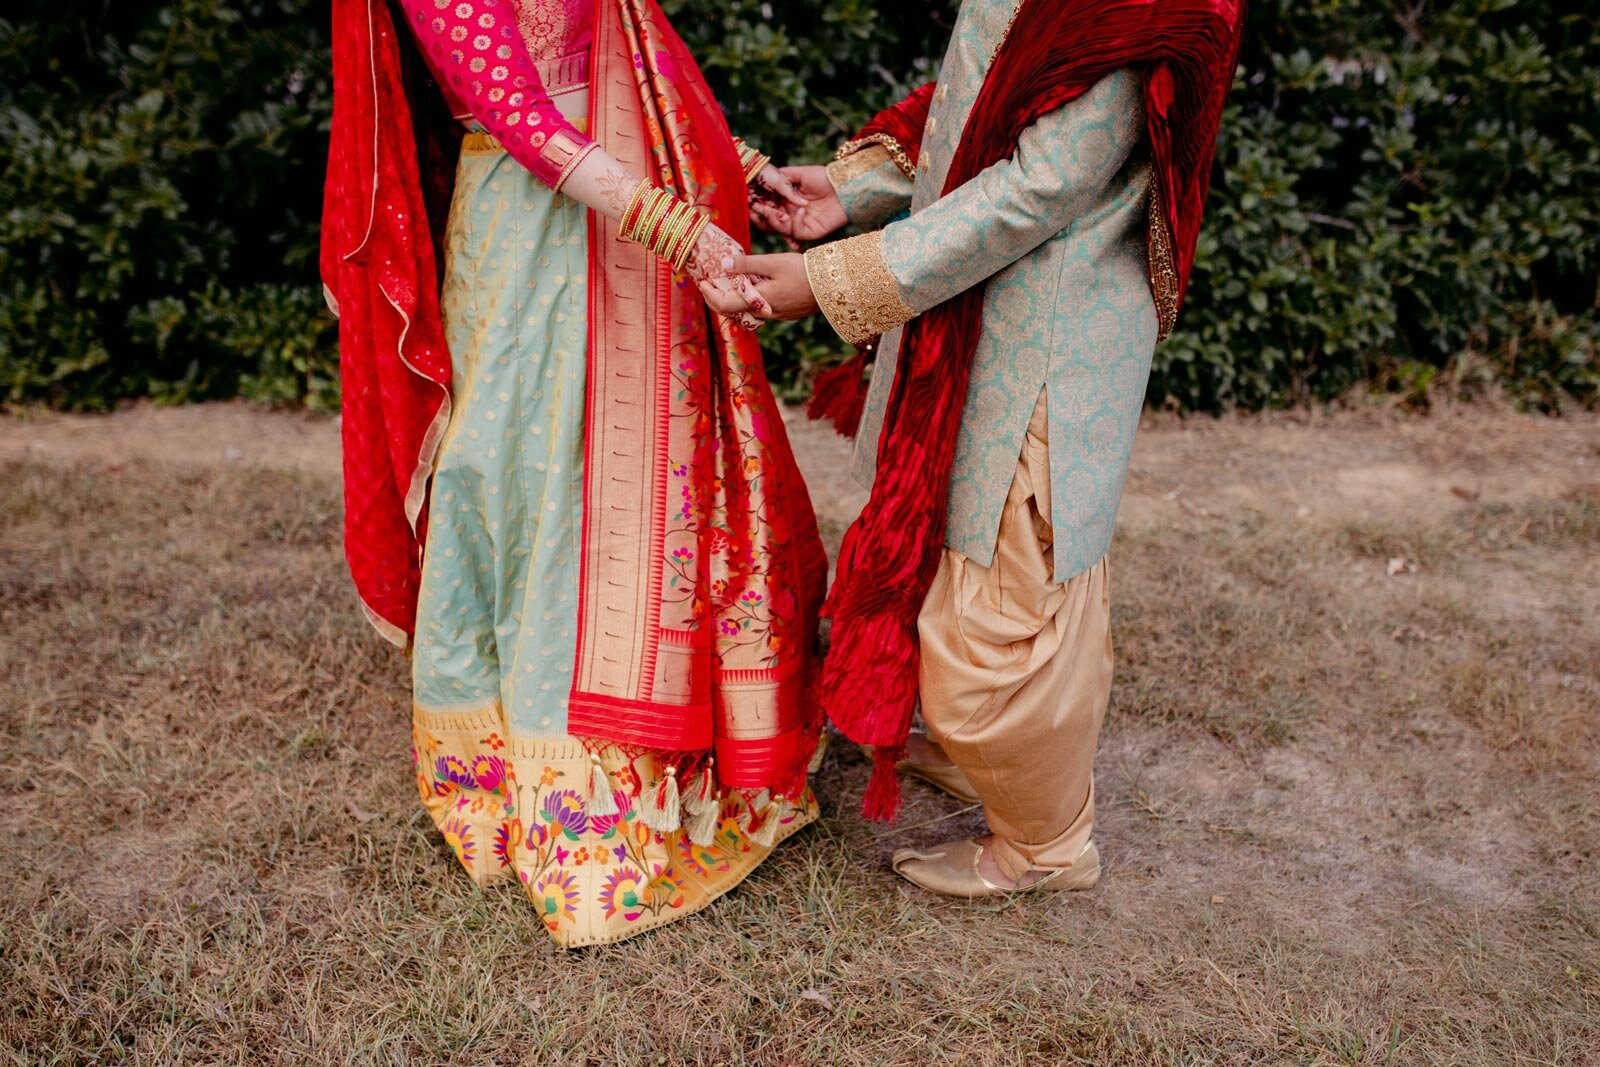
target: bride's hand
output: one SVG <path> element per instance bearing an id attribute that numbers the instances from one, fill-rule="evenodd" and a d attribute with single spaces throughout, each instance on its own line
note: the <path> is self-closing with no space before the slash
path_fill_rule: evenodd
<path id="1" fill-rule="evenodd" d="M 750 220 L 753 226 L 770 233 L 783 235 L 792 249 L 797 251 L 801 248 L 789 233 L 796 213 L 803 214 L 808 202 L 797 187 L 788 179 L 780 169 L 768 163 L 751 184 L 749 190 Z"/>
<path id="2" fill-rule="evenodd" d="M 727 234 L 715 225 L 706 226 L 685 264 L 685 270 L 704 292 L 707 288 L 719 294 L 737 294 L 745 304 L 759 313 L 770 312 L 770 308 L 755 286 L 755 281 L 746 275 L 730 274 L 722 265 L 727 261 L 744 255 L 744 250 Z M 751 331 L 759 329 L 762 323 L 760 319 L 748 312 L 741 311 L 729 316 L 737 324 Z"/>
<path id="3" fill-rule="evenodd" d="M 778 209 L 768 204 L 752 204 L 752 218 L 762 229 L 785 236 L 790 242 L 818 240 L 844 227 L 849 222 L 843 205 L 824 166 L 794 166 L 780 169 L 779 174 L 796 190 L 803 201 L 803 206 Z"/>

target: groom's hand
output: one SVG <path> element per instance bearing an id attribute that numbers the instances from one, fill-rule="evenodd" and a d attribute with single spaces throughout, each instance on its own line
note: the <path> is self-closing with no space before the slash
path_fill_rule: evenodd
<path id="1" fill-rule="evenodd" d="M 758 317 L 769 320 L 789 321 L 808 317 L 820 311 L 820 306 L 811 286 L 803 254 L 791 254 L 736 257 L 736 262 L 747 275 L 757 278 L 756 287 L 767 308 L 755 311 Z"/>
<path id="2" fill-rule="evenodd" d="M 736 256 L 724 261 L 723 266 L 727 273 L 752 277 L 760 299 L 758 303 L 750 302 L 748 294 L 706 292 L 706 298 L 713 308 L 726 315 L 751 314 L 767 320 L 792 320 L 806 317 L 819 311 L 819 306 L 811 287 L 802 254 L 789 254 L 750 256 Z"/>

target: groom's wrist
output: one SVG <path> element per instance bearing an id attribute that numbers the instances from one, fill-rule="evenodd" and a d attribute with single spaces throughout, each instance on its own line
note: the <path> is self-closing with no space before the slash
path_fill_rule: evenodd
<path id="1" fill-rule="evenodd" d="M 851 344 L 861 344 L 911 320 L 917 313 L 906 302 L 881 250 L 881 233 L 874 232 L 814 247 L 804 255 L 807 278 L 818 307 L 843 340 Z"/>

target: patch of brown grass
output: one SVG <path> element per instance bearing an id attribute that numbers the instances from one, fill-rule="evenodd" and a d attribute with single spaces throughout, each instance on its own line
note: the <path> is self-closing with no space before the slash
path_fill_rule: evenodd
<path id="1" fill-rule="evenodd" d="M 838 745 L 817 781 L 827 817 L 705 914 L 627 943 L 568 954 L 552 947 L 526 901 L 514 891 L 478 892 L 457 868 L 415 804 L 408 765 L 406 665 L 360 621 L 339 554 L 337 486 L 312 475 L 139 464 L 12 463 L 0 464 L 0 818 L 11 847 L 0 854 L 0 1063 L 77 1063 L 974 1064 L 1581 1064 L 1600 1061 L 1600 896 L 1592 873 L 1600 821 L 1594 795 L 1595 635 L 1585 621 L 1594 593 L 1583 507 L 1499 548 L 1448 520 L 1352 536 L 1342 515 L 1305 523 L 1264 510 L 1128 530 L 1113 562 L 1120 688 L 1104 744 L 1096 803 L 1107 878 L 1093 893 L 993 907 L 938 901 L 903 887 L 886 867 L 890 848 L 976 830 L 976 817 L 917 787 L 898 829 L 869 828 L 853 815 L 867 769 L 857 753 Z M 1424 568 L 1388 578 L 1383 557 L 1411 552 Z M 1488 568 L 1516 593 L 1486 595 Z"/>

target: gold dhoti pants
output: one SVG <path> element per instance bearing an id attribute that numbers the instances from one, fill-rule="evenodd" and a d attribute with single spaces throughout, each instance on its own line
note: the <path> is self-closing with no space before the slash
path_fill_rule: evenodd
<path id="1" fill-rule="evenodd" d="M 994 562 L 986 567 L 947 549 L 920 615 L 922 714 L 930 736 L 966 775 L 979 796 L 995 840 L 991 850 L 1004 871 L 1016 878 L 1030 868 L 1070 868 L 1089 841 L 1093 824 L 1093 760 L 1113 673 L 1107 563 L 1104 559 L 1062 584 L 1054 580 L 1045 396 L 1040 395 L 1002 516 Z"/>

